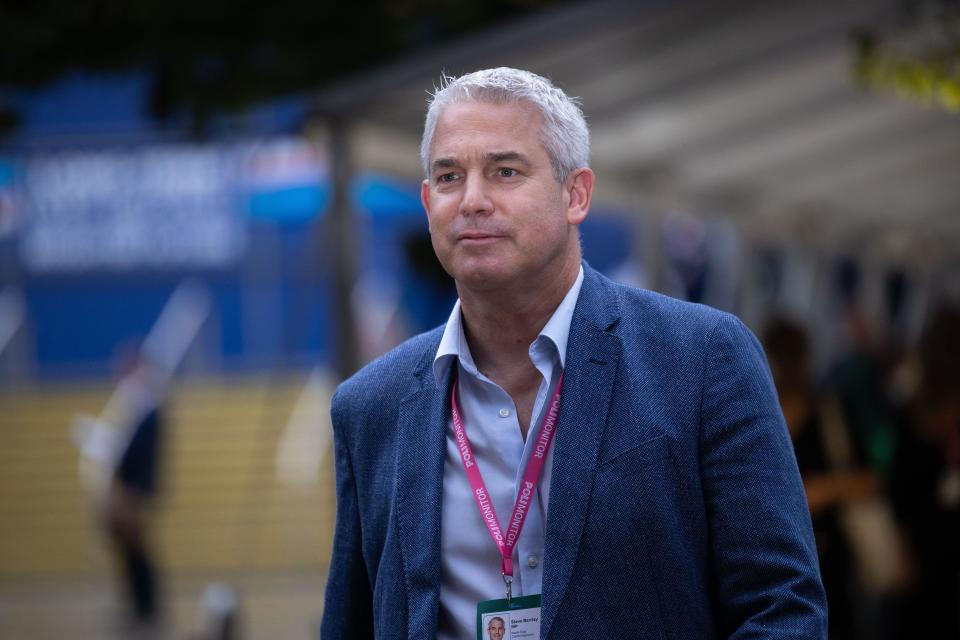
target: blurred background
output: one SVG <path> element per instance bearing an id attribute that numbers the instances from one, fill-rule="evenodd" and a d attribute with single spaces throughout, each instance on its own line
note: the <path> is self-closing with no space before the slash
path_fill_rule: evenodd
<path id="1" fill-rule="evenodd" d="M 334 385 L 371 358 L 446 319 L 456 294 L 432 253 L 419 198 L 419 142 L 427 96 L 442 76 L 502 65 L 531 69 L 582 99 L 591 132 L 599 193 L 582 233 L 586 260 L 612 278 L 737 313 L 764 342 L 804 477 L 831 607 L 831 638 L 960 638 L 960 3 L 952 0 L 558 2 L 531 0 L 340 3 L 79 0 L 0 4 L 0 638 L 316 638 L 334 515 L 328 407 Z"/>

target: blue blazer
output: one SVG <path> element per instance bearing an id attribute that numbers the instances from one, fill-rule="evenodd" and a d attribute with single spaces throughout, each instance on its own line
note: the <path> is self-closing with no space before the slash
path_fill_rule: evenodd
<path id="1" fill-rule="evenodd" d="M 613 283 L 584 264 L 585 277 L 571 325 L 554 456 L 544 552 L 541 638 L 555 639 L 591 637 L 607 639 L 826 638 L 826 605 L 803 487 L 763 353 L 754 336 L 732 315 Z M 441 574 L 440 529 L 443 466 L 451 379 L 434 380 L 432 365 L 443 327 L 413 338 L 364 368 L 337 389 L 332 406 L 336 463 L 337 519 L 321 631 L 323 640 L 370 638 L 432 638 L 436 635 Z"/>

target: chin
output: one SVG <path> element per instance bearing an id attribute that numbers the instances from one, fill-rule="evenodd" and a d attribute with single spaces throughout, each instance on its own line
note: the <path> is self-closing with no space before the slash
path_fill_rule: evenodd
<path id="1" fill-rule="evenodd" d="M 494 289 L 511 280 L 512 276 L 511 272 L 501 264 L 496 265 L 474 265 L 466 266 L 455 271 L 454 279 L 460 284 L 474 290 L 483 290 Z"/>

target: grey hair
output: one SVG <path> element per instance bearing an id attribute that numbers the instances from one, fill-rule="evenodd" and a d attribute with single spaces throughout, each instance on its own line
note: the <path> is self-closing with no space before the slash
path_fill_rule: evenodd
<path id="1" fill-rule="evenodd" d="M 571 98 L 547 79 L 531 72 L 505 67 L 477 71 L 458 77 L 444 76 L 429 101 L 420 151 L 425 176 L 429 177 L 430 148 L 439 116 L 448 105 L 470 101 L 501 104 L 525 101 L 536 107 L 544 120 L 539 136 L 549 157 L 555 178 L 562 184 L 573 170 L 589 166 L 590 134 L 577 98 Z"/>

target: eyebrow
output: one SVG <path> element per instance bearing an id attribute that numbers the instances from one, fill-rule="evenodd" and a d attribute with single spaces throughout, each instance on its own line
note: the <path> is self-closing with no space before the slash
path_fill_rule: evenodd
<path id="1" fill-rule="evenodd" d="M 457 161 L 453 158 L 438 158 L 432 163 L 432 167 L 434 170 L 444 168 L 449 168 L 457 166 Z"/>
<path id="2" fill-rule="evenodd" d="M 531 164 L 527 157 L 518 152 L 512 151 L 506 151 L 504 152 L 496 152 L 487 154 L 487 158 L 488 162 L 517 161 L 527 166 Z"/>
<path id="3" fill-rule="evenodd" d="M 491 152 L 486 155 L 486 162 L 491 163 L 510 161 L 516 161 L 521 163 L 526 166 L 530 166 L 532 164 L 525 155 L 515 151 L 504 151 L 502 152 Z M 442 157 L 434 160 L 432 164 L 432 170 L 444 169 L 456 167 L 460 166 L 458 161 L 452 157 Z"/>

